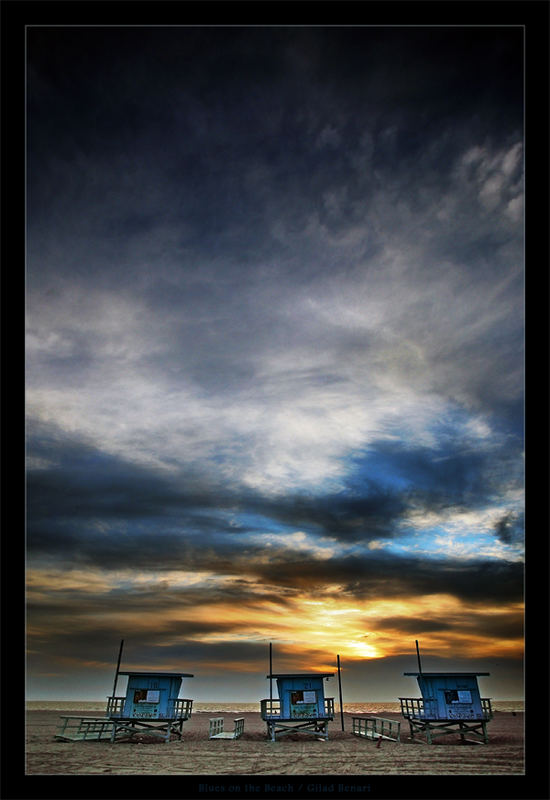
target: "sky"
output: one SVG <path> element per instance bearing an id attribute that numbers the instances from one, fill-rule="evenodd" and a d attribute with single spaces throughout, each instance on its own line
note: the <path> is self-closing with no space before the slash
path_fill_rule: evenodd
<path id="1" fill-rule="evenodd" d="M 221 26 L 28 27 L 27 31 L 26 350 L 26 576 L 27 699 L 103 699 L 111 693 L 120 640 L 124 640 L 121 668 L 190 672 L 183 695 L 201 701 L 257 701 L 268 696 L 269 642 L 275 672 L 334 671 L 340 655 L 344 701 L 390 701 L 419 694 L 414 679 L 402 675 L 417 668 L 416 639 L 425 670 L 483 671 L 482 694 L 498 700 L 522 698 L 524 546 L 524 378 L 523 31 L 521 27 Z"/>

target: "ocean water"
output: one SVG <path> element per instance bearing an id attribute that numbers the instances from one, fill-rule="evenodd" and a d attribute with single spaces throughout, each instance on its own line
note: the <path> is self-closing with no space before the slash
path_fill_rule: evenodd
<path id="1" fill-rule="evenodd" d="M 84 711 L 89 712 L 106 711 L 106 700 L 87 701 L 30 700 L 26 702 L 26 711 Z M 220 712 L 233 713 L 260 712 L 260 702 L 204 702 L 194 701 L 193 706 L 193 712 Z M 356 702 L 343 704 L 344 712 L 356 714 L 367 714 L 400 713 L 400 702 Z M 507 700 L 503 701 L 491 700 L 491 704 L 494 711 L 509 712 L 524 712 L 524 700 Z M 336 714 L 340 711 L 339 707 L 336 703 Z"/>

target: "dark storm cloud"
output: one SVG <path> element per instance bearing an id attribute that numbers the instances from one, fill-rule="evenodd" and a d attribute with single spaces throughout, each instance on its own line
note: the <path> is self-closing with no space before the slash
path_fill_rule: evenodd
<path id="1" fill-rule="evenodd" d="M 401 632 L 413 635 L 425 633 L 440 632 L 447 632 L 454 628 L 453 624 L 444 619 L 432 620 L 399 616 L 401 617 L 384 617 L 382 625 L 382 629 L 396 629 Z"/>
<path id="2" fill-rule="evenodd" d="M 35 607 L 30 604 L 29 609 L 35 623 L 39 623 L 42 629 L 42 635 L 31 635 L 32 640 L 37 643 L 44 637 L 61 652 L 82 652 L 88 659 L 94 651 L 99 656 L 109 635 L 116 631 L 117 622 L 112 619 L 102 621 L 100 614 L 113 608 L 101 602 L 89 603 L 84 593 L 79 597 L 75 595 L 74 600 L 78 600 L 78 612 L 63 616 L 59 612 L 59 605 L 55 606 L 42 605 Z M 184 620 L 173 621 L 162 617 L 163 605 L 159 602 L 154 609 L 150 609 L 146 604 L 142 606 L 138 599 L 134 597 L 134 605 L 130 607 L 136 618 L 131 621 L 118 622 L 136 637 L 146 640 L 148 648 L 161 647 L 163 653 L 168 654 L 169 649 L 165 644 L 168 637 L 177 637 L 179 641 L 190 642 L 209 634 L 226 635 L 228 639 L 240 630 L 238 622 L 229 623 L 222 620 L 211 622 L 199 622 Z M 157 612 L 156 620 L 153 624 L 145 622 L 145 614 L 152 610 Z M 60 625 L 51 627 L 48 622 L 54 612 Z M 86 618 L 90 620 L 83 629 L 83 622 Z M 121 614 L 129 607 L 119 609 Z"/>
<path id="3" fill-rule="evenodd" d="M 433 620 L 411 617 L 385 617 L 378 627 L 380 631 L 388 629 L 396 629 L 402 634 L 408 633 L 412 637 L 428 633 L 459 633 L 472 634 L 507 639 L 520 639 L 523 635 L 523 614 L 519 612 L 508 612 L 500 614 L 486 614 L 478 607 L 467 615 L 454 616 L 450 614 L 437 620 Z"/>
<path id="4" fill-rule="evenodd" d="M 371 155 L 376 175 L 381 169 L 411 182 L 402 188 L 412 191 L 425 168 L 426 142 L 452 129 L 430 172 L 439 185 L 463 139 L 474 140 L 512 128 L 521 131 L 521 92 L 510 83 L 517 58 L 517 30 L 496 37 L 494 32 L 438 31 L 355 30 L 181 29 L 73 30 L 30 29 L 29 50 L 30 165 L 40 158 L 40 169 L 31 169 L 30 201 L 35 225 L 44 211 L 69 198 L 63 210 L 84 230 L 103 232 L 100 248 L 108 241 L 125 240 L 142 220 L 142 233 L 150 233 L 154 218 L 173 219 L 181 223 L 185 245 L 196 251 L 213 247 L 231 253 L 231 219 L 252 239 L 255 254 L 269 230 L 267 208 L 293 218 L 309 211 L 312 196 L 321 204 L 322 192 L 336 182 L 348 188 L 347 221 L 357 212 L 354 195 L 364 201 L 364 175 L 350 168 L 349 157 L 363 155 L 365 129 L 377 144 Z M 434 74 L 430 59 L 416 58 L 411 41 L 418 40 L 421 53 L 426 45 L 439 66 Z M 508 111 L 508 123 L 503 129 L 486 118 L 490 110 Z M 44 194 L 55 174 L 61 190 L 46 204 Z M 98 218 L 94 213 L 93 200 L 107 204 L 110 212 Z M 119 156 L 123 181 L 107 178 Z M 94 279 L 111 265 L 95 259 Z M 255 177 L 264 169 L 268 170 L 262 191 Z M 87 206 L 86 214 L 74 214 L 79 200 Z M 469 79 L 483 69 L 484 84 Z M 127 275 L 117 262 L 117 281 Z M 484 92 L 493 96 L 488 108 Z"/>
<path id="5" fill-rule="evenodd" d="M 343 286 L 339 312 L 348 306 L 346 287 L 355 293 L 357 280 L 376 298 L 383 284 L 375 263 L 390 243 L 407 249 L 410 239 L 429 240 L 430 252 L 411 253 L 410 286 L 399 281 L 379 298 L 399 309 L 397 325 L 407 338 L 433 351 L 418 381 L 431 380 L 443 394 L 461 393 L 486 408 L 515 403 L 502 388 L 518 338 L 498 324 L 490 327 L 498 332 L 491 360 L 478 358 L 479 339 L 468 339 L 469 326 L 452 286 L 442 301 L 440 274 L 469 273 L 490 288 L 501 267 L 482 255 L 482 244 L 491 255 L 510 244 L 509 228 L 479 215 L 472 219 L 479 186 L 474 180 L 457 185 L 453 170 L 473 141 L 486 147 L 479 160 L 489 175 L 498 172 L 494 153 L 520 137 L 521 94 L 508 79 L 518 57 L 517 32 L 422 30 L 183 29 L 75 30 L 32 29 L 29 33 L 30 220 L 29 267 L 32 318 L 38 322 L 56 296 L 69 295 L 56 315 L 69 317 L 61 328 L 66 354 L 58 346 L 29 360 L 34 381 L 39 373 L 68 380 L 72 371 L 92 375 L 111 344 L 101 324 L 77 338 L 75 331 L 88 315 L 97 318 L 100 289 L 138 301 L 139 334 L 149 345 L 135 356 L 139 370 L 157 379 L 180 375 L 229 402 L 239 402 L 243 388 L 256 393 L 256 405 L 266 401 L 264 360 L 276 352 L 304 348 L 332 356 L 324 375 L 290 383 L 284 398 L 331 376 L 342 381 L 341 365 L 351 361 L 364 369 L 365 333 L 337 325 L 335 330 L 306 312 L 310 300 L 325 308 Z M 439 263 L 464 244 L 465 231 L 470 245 L 453 271 Z M 508 125 L 498 128 L 488 114 L 508 110 Z M 509 311 L 513 285 L 497 307 Z M 453 203 L 442 220 L 437 212 L 445 208 L 447 192 Z M 480 69 L 485 77 L 482 85 L 468 79 Z M 417 299 L 413 287 L 427 284 L 428 290 Z M 485 306 L 470 311 L 476 325 Z"/>
<path id="6" fill-rule="evenodd" d="M 429 594 L 449 594 L 474 601 L 521 601 L 523 588 L 523 566 L 517 563 L 474 560 L 465 563 L 451 558 L 443 560 L 390 556 L 375 551 L 367 556 L 358 555 L 319 562 L 305 559 L 280 559 L 268 565 L 250 565 L 250 570 L 270 583 L 279 583 L 283 586 L 315 587 L 321 592 L 323 585 L 341 584 L 340 596 L 377 600 L 381 597 L 408 597 Z"/>
<path id="7" fill-rule="evenodd" d="M 121 666 L 122 671 L 130 665 L 139 664 L 141 669 L 165 669 L 172 664 L 174 668 L 192 672 L 197 680 L 208 674 L 217 674 L 222 682 L 229 679 L 227 670 L 220 669 L 220 665 L 230 666 L 234 672 L 234 664 L 238 664 L 243 675 L 256 672 L 260 686 L 268 671 L 268 643 L 239 641 L 225 642 L 202 642 L 191 638 L 186 639 L 184 630 L 178 644 L 171 645 L 157 639 L 153 631 L 135 632 L 130 630 L 124 639 L 123 654 Z M 89 636 L 76 636 L 75 640 L 69 635 L 57 635 L 53 630 L 49 641 L 64 658 L 83 667 L 92 663 L 96 671 L 102 666 L 113 675 L 118 649 L 117 630 L 103 630 L 91 629 Z M 51 661 L 47 653 L 33 650 L 28 657 L 33 671 L 39 673 L 43 668 L 59 671 L 59 662 Z M 106 688 L 112 687 L 112 676 Z M 197 692 L 196 683 L 190 691 Z M 282 654 L 279 659 L 280 665 L 283 658 Z"/>
<path id="8" fill-rule="evenodd" d="M 299 591 L 308 587 L 340 583 L 344 594 L 373 599 L 382 594 L 403 595 L 447 592 L 463 598 L 494 600 L 520 600 L 522 589 L 522 565 L 503 562 L 436 560 L 391 556 L 376 550 L 364 555 L 316 560 L 284 547 L 284 540 L 272 550 L 268 561 L 263 544 L 246 540 L 246 533 L 256 531 L 252 525 L 235 526 L 215 512 L 210 494 L 177 492 L 175 488 L 145 471 L 103 459 L 95 463 L 100 469 L 79 473 L 78 461 L 57 471 L 36 470 L 29 473 L 28 543 L 30 561 L 109 569 L 152 570 L 162 572 L 179 569 L 246 575 L 269 586 Z M 349 541 L 390 534 L 397 498 L 376 493 L 373 497 L 309 499 L 271 503 L 249 497 L 247 508 L 271 515 L 274 520 Z M 172 590 L 167 596 L 182 602 L 211 603 L 229 597 L 225 589 L 221 596 L 216 590 L 189 589 L 180 595 Z M 162 581 L 151 590 L 127 596 L 145 606 L 163 601 Z M 249 586 L 244 581 L 230 591 L 231 598 L 239 603 L 249 598 Z M 242 499 L 227 497 L 227 510 L 237 511 Z M 124 608 L 125 589 L 115 594 Z M 94 460 L 87 450 L 86 467 L 92 467 Z M 223 507 L 218 496 L 218 510 Z"/>
<path id="9" fill-rule="evenodd" d="M 106 614 L 115 610 L 118 615 L 137 614 L 136 623 L 147 614 L 154 613 L 157 617 L 156 625 L 159 636 L 178 631 L 191 637 L 215 631 L 234 630 L 237 623 L 223 621 L 217 616 L 215 620 L 195 621 L 180 619 L 176 621 L 162 616 L 167 612 L 221 604 L 232 603 L 242 608 L 253 609 L 267 603 L 275 603 L 282 607 L 288 604 L 293 595 L 292 588 L 272 586 L 261 587 L 248 581 L 236 580 L 219 584 L 209 576 L 201 581 L 182 586 L 177 579 L 160 576 L 144 584 L 129 582 L 111 588 L 107 574 L 103 583 L 97 580 L 97 573 L 89 573 L 91 588 L 100 587 L 93 593 L 72 580 L 72 586 L 68 587 L 60 572 L 56 582 L 55 598 L 50 600 L 41 597 L 36 601 L 32 595 L 33 583 L 27 608 L 34 617 L 46 623 L 48 619 L 65 614 L 68 620 L 74 615 L 74 609 L 78 609 L 77 615 L 96 620 L 98 629 L 102 628 Z M 47 588 L 47 576 L 42 585 L 37 578 L 38 588 Z"/>
<path id="10" fill-rule="evenodd" d="M 114 570 L 124 569 L 165 571 L 181 569 L 188 571 L 209 571 L 228 574 L 241 574 L 268 586 L 297 591 L 320 591 L 327 585 L 341 584 L 341 595 L 374 600 L 381 596 L 406 597 L 413 595 L 448 593 L 464 599 L 479 601 L 521 601 L 523 586 L 523 568 L 521 564 L 486 560 L 457 561 L 452 558 L 433 560 L 422 557 L 390 556 L 377 550 L 368 554 L 318 560 L 285 548 L 273 548 L 268 560 L 264 546 L 247 544 L 236 548 L 232 542 L 217 540 L 215 546 L 199 541 L 188 542 L 181 534 L 150 532 L 125 534 L 116 532 L 109 536 L 88 529 L 84 535 L 56 530 L 51 542 L 47 532 L 42 538 L 31 539 L 33 561 L 47 563 L 52 559 L 60 565 L 84 566 Z M 204 592 L 198 590 L 197 599 L 206 604 L 224 597 L 209 589 Z M 245 584 L 231 593 L 234 601 L 249 597 L 249 589 Z M 194 589 L 182 596 L 195 598 Z M 160 584 L 153 591 L 163 591 Z M 148 601 L 146 592 L 142 601 Z"/>
<path id="11" fill-rule="evenodd" d="M 522 640 L 524 633 L 524 615 L 522 611 L 518 612 L 511 612 L 499 614 L 486 614 L 480 613 L 472 615 L 471 619 L 466 618 L 462 621 L 461 625 L 457 626 L 457 631 L 461 626 L 467 634 L 470 630 L 478 635 L 494 637 L 496 639 L 515 639 Z"/>
<path id="12" fill-rule="evenodd" d="M 300 494 L 271 498 L 235 485 L 231 488 L 218 480 L 188 471 L 175 479 L 102 453 L 94 448 L 66 439 L 43 436 L 29 441 L 29 454 L 37 461 L 49 459 L 56 465 L 28 471 L 28 539 L 30 557 L 67 558 L 112 568 L 122 566 L 140 569 L 152 564 L 161 569 L 167 550 L 174 560 L 208 561 L 215 546 L 217 564 L 243 552 L 246 558 L 259 554 L 261 546 L 246 541 L 246 534 L 261 533 L 266 524 L 282 533 L 303 530 L 344 543 L 362 542 L 399 537 L 402 520 L 411 512 L 482 507 L 499 487 L 491 468 L 495 454 L 453 452 L 452 447 L 438 453 L 424 449 L 410 450 L 381 444 L 374 457 L 361 460 L 355 475 L 349 479 L 349 492 L 312 497 Z M 515 518 L 511 511 L 500 522 L 497 531 L 503 541 L 513 541 L 508 531 Z M 390 475 L 392 481 L 404 484 L 399 490 L 387 485 Z M 516 525 L 514 542 L 519 540 L 520 528 Z M 206 548 L 207 557 L 200 557 L 200 548 Z"/>
<path id="13" fill-rule="evenodd" d="M 161 475 L 157 471 L 133 464 L 105 453 L 94 447 L 64 437 L 62 443 L 54 438 L 28 443 L 31 459 L 43 460 L 51 464 L 46 468 L 32 469 L 32 461 L 28 474 L 30 519 L 40 516 L 44 519 L 145 519 L 159 516 L 168 518 L 188 508 L 222 506 L 225 499 L 220 486 L 201 480 L 200 474 L 188 474 L 181 477 L 179 485 Z"/>
<path id="14" fill-rule="evenodd" d="M 395 524 L 400 518 L 406 507 L 405 500 L 396 493 L 388 491 L 372 482 L 361 497 L 349 497 L 334 495 L 314 498 L 301 496 L 294 498 L 290 497 L 275 502 L 259 498 L 252 506 L 281 523 L 296 528 L 310 530 L 323 536 L 333 537 L 341 542 L 396 536 Z"/>
<path id="15" fill-rule="evenodd" d="M 70 441 L 49 439 L 39 439 L 31 449 L 36 459 L 51 457 L 58 466 L 28 471 L 28 541 L 30 562 L 118 570 L 154 570 L 160 573 L 180 569 L 245 575 L 267 586 L 279 586 L 279 600 L 284 603 L 284 591 L 300 591 L 312 586 L 340 583 L 346 595 L 375 599 L 380 593 L 401 596 L 442 592 L 473 600 L 520 600 L 522 589 L 522 565 L 479 560 L 464 562 L 390 556 L 377 550 L 344 558 L 337 553 L 327 560 L 318 560 L 284 547 L 284 538 L 266 555 L 263 543 L 248 540 L 247 534 L 256 534 L 266 522 L 283 526 L 282 531 L 302 530 L 343 543 L 397 537 L 397 524 L 412 505 L 430 510 L 465 501 L 464 491 L 476 481 L 465 479 L 465 463 L 469 464 L 478 483 L 468 502 L 481 502 L 479 454 L 451 464 L 430 463 L 427 452 L 400 453 L 391 448 L 375 462 L 380 474 L 394 474 L 383 459 L 401 460 L 400 468 L 416 488 L 388 492 L 359 472 L 355 492 L 360 485 L 363 493 L 358 496 L 340 495 L 311 498 L 303 496 L 272 499 L 257 494 L 223 491 L 190 475 L 178 485 L 157 472 L 126 463 Z M 106 603 L 116 602 L 121 610 L 138 602 L 141 608 L 169 608 L 171 603 L 206 605 L 229 600 L 239 603 L 278 599 L 276 590 L 270 590 L 260 598 L 252 596 L 246 580 L 219 591 L 215 588 L 190 588 L 180 592 L 159 580 L 150 590 L 113 590 L 106 595 Z M 235 521 L 243 511 L 259 515 L 257 523 Z M 70 592 L 56 595 L 72 605 Z M 511 524 L 510 514 L 500 524 Z"/>
<path id="16" fill-rule="evenodd" d="M 201 642 L 190 639 L 177 645 L 163 647 L 160 651 L 150 650 L 148 655 L 145 647 L 141 645 L 136 648 L 140 662 L 152 667 L 162 659 L 162 663 L 171 662 L 176 663 L 181 662 L 191 665 L 197 665 L 192 668 L 199 669 L 202 664 L 209 665 L 208 673 L 213 670 L 219 673 L 220 665 L 241 662 L 243 670 L 251 671 L 255 668 L 261 672 L 267 671 L 266 666 L 267 642 L 244 641 L 218 642 Z"/>

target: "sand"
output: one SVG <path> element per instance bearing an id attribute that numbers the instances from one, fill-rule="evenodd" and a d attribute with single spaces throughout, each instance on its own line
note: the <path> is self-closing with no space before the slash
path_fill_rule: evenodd
<path id="1" fill-rule="evenodd" d="M 401 720 L 401 743 L 383 740 L 378 748 L 375 742 L 352 735 L 352 715 L 344 714 L 344 732 L 338 715 L 330 725 L 328 742 L 309 735 L 288 735 L 273 743 L 266 738 L 266 726 L 258 713 L 238 714 L 245 718 L 244 734 L 239 740 L 208 740 L 209 717 L 224 716 L 226 730 L 233 727 L 232 714 L 197 711 L 183 726 L 183 741 L 175 740 L 168 743 L 144 735 L 131 741 L 112 743 L 108 741 L 63 742 L 55 739 L 54 735 L 61 720 L 59 711 L 28 711 L 27 718 L 26 775 L 113 775 L 276 776 L 447 775 L 454 776 L 477 775 L 524 775 L 524 713 L 497 712 L 488 726 L 489 744 L 462 744 L 458 736 L 440 737 L 433 746 L 408 741 L 408 723 L 398 714 L 384 714 L 388 718 Z M 362 794 L 356 779 L 356 794 Z M 200 788 L 200 793 L 207 797 L 208 791 Z M 201 783 L 197 781 L 197 797 Z"/>

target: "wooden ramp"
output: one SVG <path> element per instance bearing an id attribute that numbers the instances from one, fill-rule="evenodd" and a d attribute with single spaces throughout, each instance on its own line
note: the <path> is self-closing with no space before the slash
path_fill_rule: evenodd
<path id="1" fill-rule="evenodd" d="M 62 741 L 111 740 L 113 731 L 113 722 L 110 718 L 101 717 L 60 716 L 63 721 L 56 733 L 55 738 Z"/>
<path id="2" fill-rule="evenodd" d="M 352 717 L 353 724 L 352 733 L 361 737 L 376 740 L 382 739 L 400 742 L 400 728 L 401 722 L 379 717 L 364 718 Z"/>
<path id="3" fill-rule="evenodd" d="M 234 720 L 234 731 L 224 731 L 224 719 L 220 717 L 209 719 L 209 739 L 238 739 L 244 733 L 244 718 L 238 718 Z"/>

